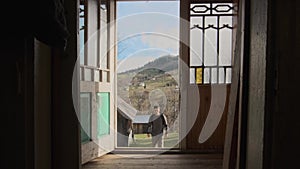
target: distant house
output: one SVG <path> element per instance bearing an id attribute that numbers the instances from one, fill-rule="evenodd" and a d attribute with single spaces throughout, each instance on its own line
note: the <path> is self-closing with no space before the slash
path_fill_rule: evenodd
<path id="1" fill-rule="evenodd" d="M 142 134 L 147 133 L 148 123 L 150 116 L 151 115 L 136 115 L 134 119 L 133 120 L 133 128 L 134 134 Z"/>

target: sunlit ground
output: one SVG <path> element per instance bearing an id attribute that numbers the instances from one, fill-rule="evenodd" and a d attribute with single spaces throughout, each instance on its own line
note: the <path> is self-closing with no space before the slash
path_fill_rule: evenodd
<path id="1" fill-rule="evenodd" d="M 147 137 L 147 134 L 134 134 L 135 138 L 133 142 L 131 139 L 129 147 L 152 147 L 151 138 L 152 137 Z M 178 148 L 178 142 L 179 134 L 177 133 L 170 133 L 167 135 L 169 136 L 164 138 L 164 147 L 170 148 L 175 147 L 173 148 Z"/>

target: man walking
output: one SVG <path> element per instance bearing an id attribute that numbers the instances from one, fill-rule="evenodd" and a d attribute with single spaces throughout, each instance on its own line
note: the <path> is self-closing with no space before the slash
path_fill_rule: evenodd
<path id="1" fill-rule="evenodd" d="M 160 112 L 160 107 L 156 105 L 154 107 L 154 113 L 150 116 L 148 126 L 148 130 L 147 134 L 149 138 L 151 133 L 152 139 L 152 146 L 155 147 L 163 147 L 163 133 L 165 129 L 165 135 L 167 138 L 167 129 L 168 125 L 167 123 L 166 116 Z"/>

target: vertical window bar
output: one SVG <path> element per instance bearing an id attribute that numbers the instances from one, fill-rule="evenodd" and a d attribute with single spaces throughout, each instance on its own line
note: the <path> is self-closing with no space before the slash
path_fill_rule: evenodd
<path id="1" fill-rule="evenodd" d="M 214 14 L 213 13 L 213 5 L 214 4 L 210 3 L 210 10 L 209 8 L 210 12 L 210 15 Z"/>
<path id="2" fill-rule="evenodd" d="M 220 16 L 217 16 L 217 67 L 219 67 L 219 59 L 220 55 L 219 54 L 220 42 L 219 38 L 220 40 L 220 28 L 219 30 L 220 26 Z M 217 72 L 217 85 L 219 82 L 219 69 Z"/>
<path id="3" fill-rule="evenodd" d="M 84 44 L 86 44 L 88 40 L 88 9 L 89 11 L 88 7 L 87 0 L 84 0 L 84 24 L 85 28 L 84 33 Z M 86 47 L 84 47 L 84 66 L 88 65 L 88 54 L 87 50 L 88 51 Z"/>
<path id="4" fill-rule="evenodd" d="M 99 71 L 99 82 L 103 82 L 103 72 L 100 68 Z"/>
<path id="5" fill-rule="evenodd" d="M 227 69 L 228 68 L 224 67 L 224 84 L 226 84 L 226 75 Z"/>
<path id="6" fill-rule="evenodd" d="M 84 81 L 85 81 L 85 68 L 83 67 L 81 67 L 81 80 Z"/>
<path id="7" fill-rule="evenodd" d="M 210 73 L 209 77 L 209 81 L 211 85 L 212 81 L 212 68 L 210 66 L 209 71 L 210 71 L 209 75 Z"/>
<path id="8" fill-rule="evenodd" d="M 205 48 L 205 30 L 206 29 L 202 29 L 202 64 L 204 68 L 205 66 L 205 58 L 204 54 L 205 52 L 204 53 L 205 49 L 204 46 Z M 202 19 L 202 27 L 204 28 L 205 26 L 205 16 L 203 16 Z"/>
<path id="9" fill-rule="evenodd" d="M 202 84 L 204 84 L 204 78 L 205 74 L 204 70 L 204 66 L 200 67 L 202 68 Z"/>
<path id="10" fill-rule="evenodd" d="M 211 81 L 211 68 L 207 68 L 209 69 L 209 81 L 208 79 L 209 83 L 211 83 L 212 79 Z"/>
<path id="11" fill-rule="evenodd" d="M 197 66 L 194 70 L 195 85 L 196 83 L 197 85 Z"/>
<path id="12" fill-rule="evenodd" d="M 202 67 L 202 83 L 200 84 L 203 84 L 204 80 L 204 59 L 205 61 L 204 57 L 205 59 L 204 52 L 205 48 L 204 50 L 205 40 L 205 30 L 206 29 L 202 29 L 202 65 L 201 63 Z M 205 16 L 203 16 L 202 19 L 202 27 L 204 28 L 205 24 Z"/>

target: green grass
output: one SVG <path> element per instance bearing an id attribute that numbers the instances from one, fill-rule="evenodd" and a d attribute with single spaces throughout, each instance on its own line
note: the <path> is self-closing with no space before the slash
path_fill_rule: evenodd
<path id="1" fill-rule="evenodd" d="M 135 134 L 135 142 L 130 144 L 129 147 L 152 147 L 151 138 L 152 137 L 147 137 L 147 134 Z M 178 140 L 179 138 L 178 133 L 169 133 L 167 138 L 164 139 L 164 147 L 168 147 L 169 148 L 173 147 L 177 148 L 178 146 Z"/>

